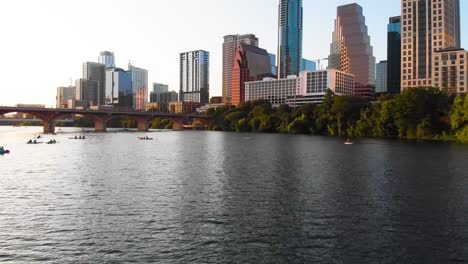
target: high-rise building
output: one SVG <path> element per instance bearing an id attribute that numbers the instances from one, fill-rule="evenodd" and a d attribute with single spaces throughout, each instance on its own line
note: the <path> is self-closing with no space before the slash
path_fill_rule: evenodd
<path id="1" fill-rule="evenodd" d="M 180 54 L 180 87 L 179 100 L 185 102 L 195 102 L 203 104 L 207 104 L 209 101 L 209 52 L 201 50 L 186 52 Z"/>
<path id="2" fill-rule="evenodd" d="M 302 61 L 301 71 L 313 71 L 317 70 L 317 66 L 316 62 L 312 61 L 313 60 L 308 60 L 303 58 Z"/>
<path id="3" fill-rule="evenodd" d="M 158 94 L 165 93 L 169 92 L 169 86 L 165 84 L 157 83 L 153 83 L 153 88 L 151 92 L 155 94 Z"/>
<path id="4" fill-rule="evenodd" d="M 376 59 L 373 55 L 373 48 L 371 45 L 367 27 L 365 23 L 365 18 L 363 14 L 363 10 L 361 6 L 355 3 L 337 7 L 337 17 L 335 21 L 335 26 L 329 59 L 329 68 L 339 70 L 354 75 L 356 84 L 355 96 L 359 96 L 372 98 L 375 91 L 375 63 Z"/>
<path id="5" fill-rule="evenodd" d="M 262 78 L 269 76 L 274 77 L 271 73 L 271 69 L 270 56 L 266 50 L 250 45 L 243 43 L 239 43 L 234 61 L 232 72 L 231 91 L 232 99 L 230 104 L 237 106 L 244 101 L 245 95 L 245 82 L 264 79 Z"/>
<path id="6" fill-rule="evenodd" d="M 275 76 L 277 76 L 278 73 L 278 69 L 276 64 L 277 62 L 276 55 L 271 53 L 269 53 L 270 59 L 271 69 L 271 73 Z"/>
<path id="7" fill-rule="evenodd" d="M 387 93 L 394 94 L 399 94 L 401 91 L 401 27 L 401 16 L 395 17 L 390 17 L 388 26 L 387 47 Z"/>
<path id="8" fill-rule="evenodd" d="M 376 94 L 388 93 L 387 85 L 387 81 L 388 77 L 387 73 L 388 69 L 388 62 L 386 61 L 380 61 L 376 66 L 376 91 L 375 89 Z"/>
<path id="9" fill-rule="evenodd" d="M 401 85 L 403 89 L 434 86 L 432 81 L 433 73 L 434 53 L 440 50 L 452 48 L 460 48 L 460 0 L 402 0 L 402 26 L 401 71 Z"/>
<path id="10" fill-rule="evenodd" d="M 223 101 L 226 105 L 231 103 L 231 86 L 232 70 L 234 59 L 236 55 L 237 48 L 239 43 L 245 43 L 249 45 L 256 46 L 258 47 L 259 41 L 257 37 L 253 34 L 248 34 L 240 35 L 228 35 L 224 37 L 223 50 L 223 85 L 222 89 Z"/>
<path id="11" fill-rule="evenodd" d="M 468 93 L 468 52 L 463 49 L 442 49 L 444 50 L 439 50 L 434 53 L 433 74 L 433 86 L 450 93 Z"/>
<path id="12" fill-rule="evenodd" d="M 158 93 L 152 92 L 150 94 L 150 101 L 155 107 L 158 111 L 163 112 L 168 112 L 169 110 L 169 103 L 178 101 L 178 93 L 174 91 Z"/>
<path id="13" fill-rule="evenodd" d="M 86 108 L 88 108 L 94 106 L 99 106 L 98 102 L 98 98 L 99 82 L 94 80 L 83 79 L 79 79 L 77 80 L 76 81 L 76 99 L 77 101 L 81 101 L 82 105 Z"/>
<path id="14" fill-rule="evenodd" d="M 146 110 L 146 105 L 148 101 L 148 71 L 144 69 L 140 68 L 134 66 L 129 63 L 128 69 L 131 74 L 132 85 L 133 99 L 133 106 L 135 110 Z"/>
<path id="15" fill-rule="evenodd" d="M 69 103 L 70 100 L 75 100 L 76 94 L 76 87 L 74 86 L 70 86 L 68 87 L 58 87 L 57 89 L 57 93 L 56 102 L 57 100 L 56 107 L 59 108 L 70 108 Z"/>
<path id="16" fill-rule="evenodd" d="M 106 92 L 105 105 L 112 105 L 122 107 L 122 108 L 133 109 L 133 98 L 132 85 L 131 72 L 118 68 L 108 68 L 106 71 Z"/>
<path id="17" fill-rule="evenodd" d="M 100 54 L 99 60 L 97 61 L 101 64 L 104 64 L 106 68 L 114 68 L 116 67 L 115 62 L 115 57 L 113 52 L 107 51 L 102 51 Z"/>
<path id="18" fill-rule="evenodd" d="M 302 0 L 279 0 L 278 35 L 278 44 L 277 61 L 278 73 L 277 75 L 279 79 L 285 78 L 290 75 L 298 75 L 301 70 L 302 57 L 303 15 Z"/>
<path id="19" fill-rule="evenodd" d="M 103 105 L 105 104 L 106 82 L 106 69 L 104 64 L 92 62 L 86 62 L 84 63 L 83 64 L 83 79 L 85 79 L 91 81 L 96 81 L 97 83 L 97 96 L 96 100 L 93 100 L 96 106 Z"/>

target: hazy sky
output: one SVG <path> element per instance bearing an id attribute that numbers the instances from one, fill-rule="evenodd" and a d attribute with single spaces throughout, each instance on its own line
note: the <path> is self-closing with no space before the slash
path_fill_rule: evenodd
<path id="1" fill-rule="evenodd" d="M 69 85 L 71 81 L 81 77 L 83 61 L 97 61 L 100 50 L 109 50 L 115 52 L 117 66 L 126 68 L 129 60 L 135 65 L 149 70 L 149 82 L 160 82 L 169 84 L 171 89 L 179 91 L 179 52 L 201 49 L 209 51 L 211 56 L 210 96 L 221 95 L 221 85 L 222 43 L 224 35 L 251 33 L 256 34 L 260 41 L 260 46 L 275 54 L 277 47 L 277 16 L 278 0 L 84 0 L 12 0 L 0 2 L 0 71 L 1 75 L 0 96 L 0 105 L 12 105 L 18 103 L 42 103 L 48 106 L 55 106 L 56 87 Z M 303 57 L 313 59 L 323 58 L 328 56 L 337 6 L 354 2 L 362 4 L 377 61 L 386 59 L 386 27 L 389 17 L 400 14 L 400 0 L 303 0 L 304 14 L 304 28 Z M 462 47 L 468 48 L 467 32 L 468 28 L 463 26 L 468 24 L 468 0 L 461 0 L 462 22 Z"/>

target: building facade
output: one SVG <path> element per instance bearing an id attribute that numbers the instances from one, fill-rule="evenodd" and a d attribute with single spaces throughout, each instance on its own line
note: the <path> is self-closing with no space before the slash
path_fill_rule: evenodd
<path id="1" fill-rule="evenodd" d="M 82 106 L 87 109 L 94 106 L 99 106 L 98 102 L 98 98 L 99 82 L 94 80 L 81 79 L 77 79 L 79 80 L 76 80 L 76 95 L 75 97 L 77 101 L 82 101 L 78 104 L 84 105 Z"/>
<path id="2" fill-rule="evenodd" d="M 373 55 L 373 48 L 371 45 L 367 27 L 365 23 L 365 18 L 363 14 L 363 10 L 361 6 L 357 4 L 350 4 L 337 7 L 337 17 L 335 21 L 335 29 L 334 29 L 329 60 L 329 68 L 345 72 L 355 76 L 356 87 L 362 87 L 366 89 L 357 89 L 354 96 L 363 96 L 368 97 L 368 90 L 375 89 L 375 63 L 376 59 Z"/>
<path id="3" fill-rule="evenodd" d="M 222 67 L 223 75 L 222 94 L 224 103 L 229 104 L 231 103 L 231 84 L 233 63 L 234 61 L 239 43 L 245 43 L 249 45 L 255 46 L 259 47 L 259 39 L 253 34 L 247 34 L 241 35 L 235 34 L 237 35 L 230 35 L 224 36 L 223 49 L 223 69 Z"/>
<path id="4" fill-rule="evenodd" d="M 460 0 L 402 0 L 402 27 L 401 60 L 401 83 L 402 89 L 406 89 L 418 87 L 426 87 L 435 86 L 432 80 L 433 74 L 433 70 L 434 56 L 437 51 L 450 48 L 460 48 Z"/>
<path id="5" fill-rule="evenodd" d="M 393 17 L 389 18 L 387 41 L 387 92 L 391 94 L 399 94 L 401 91 L 401 40 L 402 42 L 401 33 L 401 16 Z"/>
<path id="6" fill-rule="evenodd" d="M 263 49 L 243 43 L 239 43 L 233 65 L 231 85 L 231 97 L 232 95 L 231 105 L 237 106 L 245 100 L 245 82 L 257 80 L 260 80 L 264 77 L 268 76 L 272 77 L 271 70 L 270 57 L 267 51 Z"/>
<path id="7" fill-rule="evenodd" d="M 376 88 L 375 90 L 376 94 L 388 93 L 387 85 L 388 77 L 387 79 L 388 69 L 388 62 L 386 61 L 380 61 L 376 66 Z"/>
<path id="8" fill-rule="evenodd" d="M 121 108 L 130 109 L 134 109 L 133 103 L 132 80 L 132 76 L 130 71 L 126 71 L 120 68 L 107 68 L 106 71 L 106 91 L 105 104 L 110 105 L 117 106 Z"/>
<path id="9" fill-rule="evenodd" d="M 133 108 L 138 111 L 139 110 L 146 110 L 146 105 L 148 101 L 148 71 L 144 69 L 136 67 L 130 64 L 129 65 L 129 71 L 131 74 L 132 85 L 133 101 Z"/>
<path id="10" fill-rule="evenodd" d="M 433 73 L 433 86 L 450 93 L 467 93 L 468 89 L 468 52 L 463 49 L 443 49 L 435 52 L 433 67 L 432 71 Z"/>
<path id="11" fill-rule="evenodd" d="M 163 112 L 168 112 L 169 103 L 172 102 L 177 102 L 178 100 L 178 93 L 174 91 L 170 91 L 172 92 L 167 92 L 157 93 L 151 92 L 150 97 L 150 102 L 153 103 L 157 103 L 157 107 L 158 111 Z"/>
<path id="12" fill-rule="evenodd" d="M 155 94 L 165 93 L 169 92 L 169 86 L 165 84 L 157 83 L 153 83 L 152 91 L 151 92 Z"/>
<path id="13" fill-rule="evenodd" d="M 107 51 L 101 51 L 100 54 L 98 62 L 101 64 L 104 64 L 106 68 L 115 68 L 116 66 L 115 61 L 115 57 L 113 52 Z"/>
<path id="14" fill-rule="evenodd" d="M 75 100 L 76 94 L 76 87 L 74 86 L 71 86 L 67 87 L 59 87 L 57 88 L 56 105 L 57 108 L 70 108 L 69 103 L 70 100 Z"/>
<path id="15" fill-rule="evenodd" d="M 271 73 L 275 76 L 277 76 L 278 73 L 278 69 L 276 64 L 277 62 L 276 55 L 271 53 L 269 53 L 270 59 L 271 69 Z"/>
<path id="16" fill-rule="evenodd" d="M 287 78 L 282 79 L 268 78 L 259 81 L 247 82 L 245 84 L 245 101 L 265 100 L 269 102 L 274 106 L 278 106 L 282 104 L 286 104 L 286 100 L 289 98 L 295 98 L 300 92 L 301 87 L 300 78 L 295 75 L 292 75 Z"/>
<path id="17" fill-rule="evenodd" d="M 279 0 L 278 35 L 278 42 L 277 63 L 278 71 L 277 75 L 280 80 L 291 75 L 298 75 L 301 70 L 302 56 L 303 25 L 303 15 L 302 0 Z"/>
<path id="18" fill-rule="evenodd" d="M 179 100 L 185 102 L 195 102 L 205 104 L 209 102 L 209 52 L 201 50 L 196 51 L 186 52 L 180 54 L 180 85 Z"/>
<path id="19" fill-rule="evenodd" d="M 106 67 L 104 64 L 92 62 L 86 62 L 84 63 L 83 64 L 83 79 L 91 81 L 96 81 L 97 83 L 97 96 L 94 101 L 93 99 L 94 105 L 95 106 L 104 105 L 105 103 L 106 83 Z"/>
<path id="20" fill-rule="evenodd" d="M 315 71 L 317 70 L 317 66 L 316 62 L 312 61 L 313 60 L 308 60 L 303 58 L 302 61 L 301 71 Z"/>

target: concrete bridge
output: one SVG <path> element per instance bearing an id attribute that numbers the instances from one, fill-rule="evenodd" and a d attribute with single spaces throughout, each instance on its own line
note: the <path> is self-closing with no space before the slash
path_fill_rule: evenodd
<path id="1" fill-rule="evenodd" d="M 23 113 L 32 115 L 42 120 L 44 134 L 55 133 L 55 122 L 60 119 L 64 118 L 71 115 L 78 115 L 91 118 L 95 123 L 95 132 L 106 132 L 106 126 L 107 122 L 115 118 L 128 118 L 137 122 L 138 130 L 142 132 L 148 131 L 151 120 L 158 118 L 164 118 L 170 120 L 173 124 L 173 129 L 180 130 L 184 129 L 184 125 L 190 125 L 194 124 L 203 125 L 208 125 L 211 121 L 212 117 L 198 114 L 177 114 L 153 112 L 147 112 L 108 110 L 87 110 L 65 109 L 39 108 L 15 107 L 6 107 L 0 106 L 0 115 L 11 113 Z"/>

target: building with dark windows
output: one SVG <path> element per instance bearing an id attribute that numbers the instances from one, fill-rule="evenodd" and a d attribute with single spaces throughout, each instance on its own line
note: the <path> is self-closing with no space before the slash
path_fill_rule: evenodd
<path id="1" fill-rule="evenodd" d="M 115 62 L 115 57 L 113 52 L 107 51 L 102 51 L 100 54 L 99 60 L 97 61 L 101 64 L 104 64 L 106 68 L 114 68 L 116 67 Z"/>
<path id="2" fill-rule="evenodd" d="M 106 105 L 118 106 L 119 108 L 126 109 L 133 109 L 133 100 L 132 83 L 132 79 L 131 72 L 124 70 L 120 68 L 108 68 L 106 71 Z"/>
<path id="3" fill-rule="evenodd" d="M 159 93 L 151 92 L 150 97 L 150 103 L 152 103 L 155 107 L 152 108 L 155 109 L 160 112 L 169 112 L 169 103 L 172 102 L 177 102 L 178 100 L 178 93 L 174 91 L 163 92 Z"/>
<path id="4" fill-rule="evenodd" d="M 387 51 L 387 93 L 394 94 L 399 94 L 401 91 L 401 33 L 401 16 L 391 17 L 389 21 L 388 28 Z"/>
<path id="5" fill-rule="evenodd" d="M 280 79 L 285 78 L 291 75 L 298 75 L 301 70 L 302 56 L 303 25 L 303 15 L 302 0 L 280 0 L 279 2 L 278 35 L 278 49 L 277 56 L 278 64 L 277 62 L 278 72 L 277 77 Z"/>
<path id="6" fill-rule="evenodd" d="M 98 98 L 99 82 L 94 80 L 81 79 L 77 79 L 79 80 L 76 80 L 76 101 L 80 101 L 80 105 L 84 106 L 83 107 L 83 108 L 87 109 L 91 107 L 99 106 L 98 102 Z"/>
<path id="7" fill-rule="evenodd" d="M 437 51 L 454 48 L 456 49 L 460 48 L 460 0 L 402 0 L 402 21 L 401 76 L 401 85 L 402 89 L 434 86 L 433 79 L 433 72 L 434 56 Z"/>
<path id="8" fill-rule="evenodd" d="M 388 66 L 388 62 L 386 61 L 380 61 L 380 62 L 376 64 L 376 84 L 375 93 L 378 94 L 383 94 L 388 92 L 387 82 L 388 76 L 387 78 Z"/>
<path id="9" fill-rule="evenodd" d="M 263 49 L 243 43 L 239 43 L 234 61 L 232 72 L 232 87 L 231 91 L 232 97 L 231 105 L 237 106 L 244 101 L 245 95 L 245 82 L 251 81 L 260 80 L 267 76 L 274 77 L 271 73 L 271 68 L 270 57 L 267 51 Z"/>
<path id="10" fill-rule="evenodd" d="M 180 87 L 179 100 L 183 102 L 195 102 L 205 104 L 209 102 L 209 52 L 201 50 L 186 52 L 180 54 Z"/>
<path id="11" fill-rule="evenodd" d="M 349 73 L 355 76 L 356 88 L 354 95 L 364 97 L 371 99 L 375 97 L 375 63 L 376 59 L 373 55 L 373 48 L 370 42 L 370 38 L 363 13 L 363 8 L 359 5 L 354 3 L 337 7 L 337 17 L 335 21 L 335 27 L 333 35 L 329 60 L 329 68 Z"/>
<path id="12" fill-rule="evenodd" d="M 70 102 L 71 100 L 75 100 L 76 94 L 76 87 L 74 86 L 71 86 L 67 87 L 58 87 L 57 89 L 56 104 L 56 108 L 70 108 Z"/>
<path id="13" fill-rule="evenodd" d="M 92 62 L 84 62 L 83 65 L 83 79 L 90 81 L 97 81 L 97 91 L 96 98 L 93 98 L 93 106 L 105 105 L 106 82 L 106 68 L 104 64 Z"/>
<path id="14" fill-rule="evenodd" d="M 235 34 L 237 35 L 228 35 L 224 37 L 223 48 L 223 69 L 222 67 L 223 75 L 222 94 L 224 103 L 230 105 L 231 103 L 231 85 L 232 71 L 234 59 L 236 55 L 237 49 L 239 43 L 245 43 L 249 45 L 255 46 L 259 47 L 259 41 L 257 37 L 253 34 L 247 34 L 241 35 Z"/>

